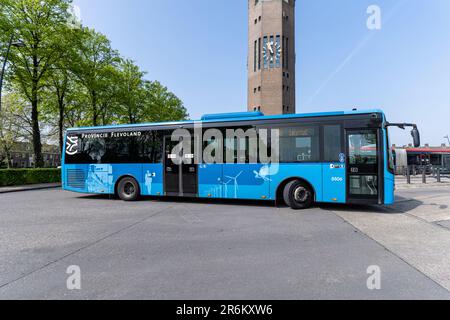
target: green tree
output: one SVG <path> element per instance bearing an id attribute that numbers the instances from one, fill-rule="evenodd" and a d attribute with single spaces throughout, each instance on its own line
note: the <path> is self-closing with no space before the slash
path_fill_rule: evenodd
<path id="1" fill-rule="evenodd" d="M 69 108 L 73 107 L 80 95 L 77 89 L 81 89 L 76 84 L 74 77 L 64 64 L 60 64 L 59 67 L 54 69 L 47 79 L 46 89 L 42 99 L 42 117 L 44 121 L 54 127 L 60 148 L 60 150 L 63 150 L 64 140 L 64 132 L 67 127 L 66 122 L 66 116 Z"/>
<path id="2" fill-rule="evenodd" d="M 88 28 L 83 28 L 78 34 L 73 44 L 73 52 L 71 70 L 75 75 L 80 83 L 85 87 L 89 100 L 89 113 L 92 120 L 92 125 L 97 126 L 102 118 L 106 121 L 107 110 L 105 110 L 109 105 L 111 98 L 114 94 L 110 91 L 112 83 L 114 82 L 114 69 L 120 61 L 119 55 L 116 51 L 112 50 L 110 42 L 105 36 Z"/>
<path id="3" fill-rule="evenodd" d="M 145 109 L 145 91 L 143 78 L 144 74 L 134 62 L 130 60 L 124 60 L 120 65 L 118 72 L 118 78 L 117 80 L 119 89 L 117 96 L 119 104 L 117 111 L 117 118 L 120 123 L 128 123 L 133 124 L 141 121 L 144 115 Z"/>
<path id="4" fill-rule="evenodd" d="M 144 85 L 146 97 L 146 102 L 145 111 L 142 117 L 141 121 L 154 122 L 173 121 L 184 120 L 188 118 L 188 113 L 181 100 L 173 93 L 169 91 L 167 87 L 163 86 L 160 82 L 156 81 L 151 82 L 147 80 Z"/>
<path id="5" fill-rule="evenodd" d="M 14 33 L 17 39 L 21 40 L 25 46 L 12 52 L 10 60 L 12 65 L 10 81 L 17 83 L 22 95 L 27 98 L 31 105 L 32 137 L 35 160 L 35 167 L 43 167 L 41 135 L 39 120 L 41 94 L 52 66 L 60 59 L 64 52 L 64 48 L 60 45 L 67 28 L 66 23 L 68 16 L 68 10 L 71 0 L 1 0 L 1 28 L 8 33 Z"/>
<path id="6" fill-rule="evenodd" d="M 123 60 L 117 51 L 113 50 L 107 37 L 90 28 L 84 28 L 69 11 L 72 0 L 0 0 L 0 51 L 13 33 L 15 39 L 22 40 L 25 46 L 21 48 L 14 48 L 11 54 L 7 80 L 7 90 L 14 94 L 17 108 L 0 123 L 6 123 L 10 132 L 14 128 L 10 125 L 12 120 L 23 128 L 17 132 L 31 140 L 33 144 L 36 167 L 42 167 L 42 141 L 49 137 L 53 141 L 57 140 L 62 151 L 64 130 L 69 127 L 130 123 L 182 120 L 187 118 L 188 114 L 181 100 L 158 81 L 148 81 L 144 79 L 145 73 L 131 60 Z M 9 134 L 8 139 L 21 137 Z"/>
<path id="7" fill-rule="evenodd" d="M 18 141 L 27 141 L 31 134 L 30 119 L 26 117 L 29 111 L 27 107 L 27 102 L 22 99 L 18 94 L 12 93 L 5 95 L 4 100 L 0 114 L 0 145 L 2 153 L 4 156 L 4 161 L 8 169 L 11 168 L 11 152 L 13 148 Z"/>

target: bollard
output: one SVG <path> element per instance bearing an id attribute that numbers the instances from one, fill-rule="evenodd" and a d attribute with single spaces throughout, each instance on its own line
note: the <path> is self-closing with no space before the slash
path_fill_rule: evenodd
<path id="1" fill-rule="evenodd" d="M 437 168 L 437 182 L 440 183 L 441 183 L 441 169 L 439 168 Z"/>
<path id="2" fill-rule="evenodd" d="M 407 183 L 407 184 L 411 184 L 411 175 L 410 168 L 409 165 L 406 169 Z"/>
<path id="3" fill-rule="evenodd" d="M 425 167 L 422 171 L 422 183 L 425 184 L 427 183 L 426 178 L 426 172 Z"/>
<path id="4" fill-rule="evenodd" d="M 416 168 L 414 164 L 412 167 L 412 172 L 413 176 L 416 176 Z"/>

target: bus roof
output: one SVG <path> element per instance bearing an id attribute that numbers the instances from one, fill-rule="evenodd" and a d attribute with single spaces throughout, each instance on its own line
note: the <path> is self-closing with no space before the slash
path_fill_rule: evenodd
<path id="1" fill-rule="evenodd" d="M 104 130 L 121 129 L 145 127 L 156 126 L 187 125 L 197 123 L 207 123 L 228 122 L 245 121 L 291 119 L 299 118 L 320 117 L 342 116 L 347 115 L 369 114 L 378 113 L 384 114 L 382 110 L 378 109 L 372 109 L 368 110 L 359 110 L 345 111 L 325 112 L 283 115 L 276 115 L 266 116 L 260 112 L 251 112 L 229 113 L 220 114 L 204 115 L 201 120 L 191 120 L 170 122 L 150 123 L 131 124 L 123 125 L 116 125 L 92 127 L 69 128 L 68 131 L 97 130 Z"/>

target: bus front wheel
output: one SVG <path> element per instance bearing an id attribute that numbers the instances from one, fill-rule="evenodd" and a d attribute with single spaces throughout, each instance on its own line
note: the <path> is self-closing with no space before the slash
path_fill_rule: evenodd
<path id="1" fill-rule="evenodd" d="M 138 199 L 140 194 L 140 190 L 139 185 L 135 179 L 130 177 L 125 177 L 119 182 L 117 190 L 118 195 L 121 200 L 126 201 L 134 201 Z"/>
<path id="2" fill-rule="evenodd" d="M 307 209 L 312 205 L 314 200 L 313 193 L 309 186 L 301 181 L 296 180 L 287 184 L 284 190 L 283 194 L 284 200 L 288 206 L 295 210 Z"/>

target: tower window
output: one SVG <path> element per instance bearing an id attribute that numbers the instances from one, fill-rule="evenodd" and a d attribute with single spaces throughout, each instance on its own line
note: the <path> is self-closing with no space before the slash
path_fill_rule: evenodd
<path id="1" fill-rule="evenodd" d="M 258 71 L 257 70 L 257 41 L 255 41 L 254 44 L 254 72 Z"/>
<path id="2" fill-rule="evenodd" d="M 258 92 L 261 92 L 261 86 L 258 87 Z"/>
<path id="3" fill-rule="evenodd" d="M 289 69 L 289 38 L 286 38 L 286 51 L 285 49 L 286 55 L 286 69 Z"/>
<path id="4" fill-rule="evenodd" d="M 261 70 L 261 38 L 259 38 L 258 41 L 258 70 Z"/>

